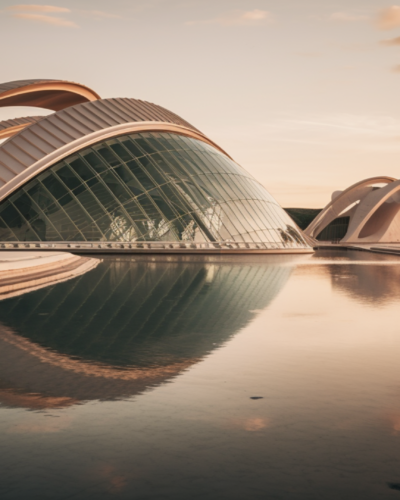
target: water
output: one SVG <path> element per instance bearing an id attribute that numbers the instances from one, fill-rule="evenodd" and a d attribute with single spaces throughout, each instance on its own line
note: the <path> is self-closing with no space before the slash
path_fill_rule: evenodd
<path id="1" fill-rule="evenodd" d="M 313 256 L 291 257 L 172 258 L 164 257 L 106 258 L 93 270 L 80 277 L 0 302 L 0 499 L 216 499 L 400 499 L 400 258 L 356 252 L 321 252 Z"/>

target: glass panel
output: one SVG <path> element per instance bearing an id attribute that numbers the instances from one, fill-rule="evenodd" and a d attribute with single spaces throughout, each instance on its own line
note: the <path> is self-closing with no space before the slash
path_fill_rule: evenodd
<path id="1" fill-rule="evenodd" d="M 154 151 L 161 151 L 165 150 L 165 146 L 161 143 L 159 141 L 160 134 L 153 132 L 151 133 L 142 133 L 141 135 L 149 145 L 150 148 Z"/>
<path id="2" fill-rule="evenodd" d="M 91 217 L 95 221 L 100 218 L 104 216 L 106 212 L 92 193 L 88 189 L 84 189 L 80 194 L 75 196 L 79 202 Z"/>
<path id="3" fill-rule="evenodd" d="M 137 196 L 143 193 L 143 187 L 136 178 L 130 171 L 126 166 L 122 165 L 115 168 L 114 171 L 119 177 L 122 181 L 129 189 L 134 196 Z"/>
<path id="4" fill-rule="evenodd" d="M 136 143 L 135 141 L 128 137 L 124 138 L 119 138 L 120 142 L 124 145 L 124 147 L 128 149 L 131 154 L 135 157 L 140 157 L 144 155 L 144 153 Z"/>
<path id="5" fill-rule="evenodd" d="M 108 144 L 117 156 L 124 162 L 130 161 L 132 159 L 132 155 L 128 153 L 128 150 L 118 142 L 116 140 L 114 141 L 108 141 Z"/>
<path id="6" fill-rule="evenodd" d="M 0 217 L 0 240 L 3 241 L 17 241 L 18 239 L 16 235 L 11 229 L 7 227 L 7 225 L 4 220 Z"/>
<path id="7" fill-rule="evenodd" d="M 144 190 L 149 190 L 155 187 L 155 185 L 144 171 L 139 159 L 135 160 L 131 160 L 126 164 L 129 169 L 139 182 L 141 186 L 143 186 Z"/>
<path id="8" fill-rule="evenodd" d="M 185 156 L 185 152 L 173 151 L 169 152 L 163 153 L 163 157 L 168 160 L 172 168 L 172 171 L 178 174 L 192 176 L 197 175 L 203 173 L 201 169 L 191 163 Z"/>
<path id="9" fill-rule="evenodd" d="M 116 199 L 123 203 L 129 200 L 132 196 L 126 188 L 123 183 L 121 183 L 111 170 L 108 172 L 104 173 L 100 176 L 104 183 L 108 188 L 114 195 Z"/>
<path id="10" fill-rule="evenodd" d="M 65 165 L 60 168 L 55 170 L 55 172 L 69 190 L 72 190 L 79 186 L 80 186 L 82 181 L 78 178 L 69 166 Z"/>
<path id="11" fill-rule="evenodd" d="M 68 191 L 64 184 L 51 172 L 45 174 L 47 175 L 42 175 L 40 179 L 42 184 L 44 185 L 49 193 L 51 193 L 54 198 L 58 199 L 68 193 Z"/>
<path id="12" fill-rule="evenodd" d="M 145 140 L 141 134 L 137 134 L 137 135 L 132 136 L 132 138 L 137 146 L 146 154 L 151 154 L 156 152 L 156 150 L 152 147 L 150 143 Z"/>
<path id="13" fill-rule="evenodd" d="M 3 219 L 6 223 L 9 228 L 17 228 L 21 226 L 22 222 L 22 218 L 18 211 L 13 207 L 9 201 L 5 201 L 0 208 L 0 214 Z"/>
<path id="14" fill-rule="evenodd" d="M 90 165 L 93 170 L 98 173 L 101 173 L 107 170 L 107 166 L 94 151 L 89 150 L 85 150 L 82 154 L 82 156 L 86 162 Z"/>
<path id="15" fill-rule="evenodd" d="M 102 157 L 106 164 L 112 167 L 114 167 L 120 164 L 121 163 L 120 161 L 114 153 L 108 148 L 106 144 L 105 144 L 101 146 L 97 146 L 95 149 L 100 156 Z"/>
<path id="16" fill-rule="evenodd" d="M 160 154 L 157 153 L 147 157 L 145 156 L 138 160 L 147 176 L 157 183 L 157 184 L 161 185 L 169 181 L 168 177 L 163 173 L 165 162 Z"/>
<path id="17" fill-rule="evenodd" d="M 86 181 L 94 177 L 96 173 L 95 172 L 95 171 L 88 167 L 84 161 L 80 158 L 78 157 L 69 161 L 68 159 L 68 163 L 73 171 L 84 181 Z"/>
<path id="18" fill-rule="evenodd" d="M 203 174 L 193 178 L 193 182 L 196 182 L 202 189 L 206 194 L 206 196 L 218 201 L 222 202 L 229 198 L 224 194 L 222 195 L 220 191 L 220 185 L 217 189 L 216 183 L 210 182 L 209 178 L 210 174 L 207 176 Z"/>
<path id="19" fill-rule="evenodd" d="M 118 201 L 115 198 L 99 179 L 95 178 L 88 182 L 88 186 L 101 205 L 102 205 L 107 213 L 112 213 L 119 205 Z"/>

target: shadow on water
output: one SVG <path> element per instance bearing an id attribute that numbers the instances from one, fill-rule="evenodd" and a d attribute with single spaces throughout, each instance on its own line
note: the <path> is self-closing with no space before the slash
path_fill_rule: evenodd
<path id="1" fill-rule="evenodd" d="M 253 318 L 257 310 L 265 308 L 285 284 L 293 266 L 287 265 L 293 258 L 246 259 L 168 258 L 135 257 L 134 258 L 106 258 L 93 270 L 75 279 L 0 302 L 0 403 L 10 407 L 44 408 L 66 406 L 87 400 L 125 398 L 139 393 L 147 388 L 162 383 L 198 362 L 240 330 Z"/>

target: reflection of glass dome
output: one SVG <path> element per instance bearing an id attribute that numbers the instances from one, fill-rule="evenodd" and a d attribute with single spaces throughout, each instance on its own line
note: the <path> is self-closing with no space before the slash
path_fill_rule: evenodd
<path id="1" fill-rule="evenodd" d="M 0 146 L 0 242 L 24 243 L 21 247 L 33 245 L 37 242 L 53 242 L 59 245 L 86 242 L 93 251 L 112 249 L 148 251 L 212 251 L 241 252 L 281 250 L 306 251 L 310 250 L 297 226 L 266 190 L 223 151 L 188 123 L 162 108 L 131 99 L 96 99 L 94 95 L 84 95 L 88 102 L 62 108 L 62 99 L 58 93 L 57 112 L 41 119 L 17 123 L 23 129 Z M 87 90 L 69 84 L 64 97 L 84 99 L 81 94 Z M 18 87 L 15 81 L 12 87 L 14 104 Z M 31 81 L 29 89 L 32 94 L 35 85 Z M 50 81 L 50 88 L 61 84 Z M 42 94 L 42 103 L 50 104 Z"/>
<path id="2" fill-rule="evenodd" d="M 68 398 L 78 400 L 105 398 L 110 399 L 139 392 L 152 385 L 160 383 L 197 362 L 231 337 L 254 317 L 254 311 L 265 307 L 276 295 L 289 277 L 291 267 L 275 264 L 266 265 L 260 262 L 236 264 L 198 261 L 183 262 L 177 261 L 155 262 L 145 256 L 134 261 L 128 260 L 106 260 L 85 275 L 61 284 L 0 302 L 0 312 L 3 325 L 0 329 L 0 400 L 10 402 L 21 393 L 27 406 L 27 394 L 37 393 L 43 397 Z"/>

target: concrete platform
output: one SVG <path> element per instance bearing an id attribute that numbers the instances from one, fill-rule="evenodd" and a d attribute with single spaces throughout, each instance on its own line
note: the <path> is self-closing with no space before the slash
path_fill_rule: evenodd
<path id="1" fill-rule="evenodd" d="M 400 243 L 386 244 L 375 243 L 361 244 L 345 244 L 324 242 L 314 247 L 315 250 L 320 249 L 327 249 L 332 250 L 336 249 L 365 251 L 369 252 L 376 253 L 391 255 L 396 255 L 400 256 Z"/>

